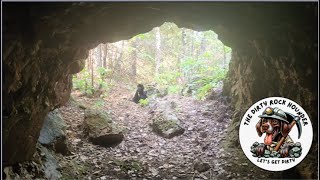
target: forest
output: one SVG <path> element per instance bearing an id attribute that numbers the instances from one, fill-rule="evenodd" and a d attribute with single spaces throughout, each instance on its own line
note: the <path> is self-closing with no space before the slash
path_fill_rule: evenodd
<path id="1" fill-rule="evenodd" d="M 89 55 L 85 62 L 85 68 L 73 77 L 73 87 L 88 96 L 98 95 L 106 98 L 109 90 L 118 83 L 127 84 L 135 88 L 135 84 L 139 83 L 149 85 L 153 85 L 169 94 L 188 94 L 203 100 L 210 92 L 215 87 L 222 86 L 222 82 L 228 70 L 228 65 L 231 58 L 231 48 L 226 46 L 218 39 L 218 35 L 212 31 L 199 32 L 184 28 L 180 28 L 173 23 L 166 22 L 161 27 L 156 27 L 149 32 L 135 36 L 130 39 L 112 43 L 100 44 L 95 48 L 89 51 Z"/>

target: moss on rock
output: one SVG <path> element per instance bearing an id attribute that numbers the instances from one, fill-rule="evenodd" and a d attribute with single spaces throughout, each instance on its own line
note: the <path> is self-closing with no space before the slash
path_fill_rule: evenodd
<path id="1" fill-rule="evenodd" d="M 170 138 L 183 134 L 185 130 L 180 126 L 180 124 L 179 120 L 175 119 L 171 119 L 165 118 L 163 114 L 160 114 L 153 119 L 153 123 L 151 125 L 153 131 L 161 136 L 166 138 Z"/>
<path id="2" fill-rule="evenodd" d="M 85 118 L 83 126 L 84 133 L 89 139 L 92 143 L 100 145 L 106 147 L 114 146 L 118 144 L 122 141 L 124 137 L 121 129 L 114 124 L 110 115 L 100 110 L 92 109 L 89 109 L 85 110 Z"/>

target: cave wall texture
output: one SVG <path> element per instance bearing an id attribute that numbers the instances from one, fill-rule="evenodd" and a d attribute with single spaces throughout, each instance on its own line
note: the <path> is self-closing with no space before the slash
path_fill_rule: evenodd
<path id="1" fill-rule="evenodd" d="M 164 2 L 160 3 L 112 3 L 108 2 L 92 3 L 63 3 L 43 2 L 31 3 L 5 2 L 3 6 L 3 105 L 3 162 L 5 166 L 32 158 L 43 122 L 46 115 L 49 111 L 62 105 L 68 100 L 72 86 L 71 75 L 80 71 L 84 66 L 84 60 L 87 56 L 88 50 L 96 46 L 100 43 L 113 42 L 124 39 L 128 39 L 137 34 L 147 32 L 165 22 L 174 22 L 180 27 L 184 27 L 196 30 L 212 30 L 216 32 L 222 42 L 233 49 L 233 55 L 223 93 L 231 97 L 231 103 L 234 110 L 233 123 L 229 130 L 229 140 L 226 146 L 235 147 L 239 146 L 237 135 L 240 121 L 247 108 L 260 99 L 270 96 L 281 96 L 289 98 L 297 102 L 304 108 L 311 118 L 314 129 L 314 143 L 308 157 L 297 167 L 303 170 L 309 169 L 308 173 L 302 174 L 306 177 L 315 177 L 317 173 L 317 154 L 318 148 L 317 139 L 318 116 L 317 112 L 318 54 L 318 36 L 317 23 L 318 13 L 317 2 L 241 3 L 225 3 L 211 2 L 193 3 L 189 2 L 183 3 Z"/>

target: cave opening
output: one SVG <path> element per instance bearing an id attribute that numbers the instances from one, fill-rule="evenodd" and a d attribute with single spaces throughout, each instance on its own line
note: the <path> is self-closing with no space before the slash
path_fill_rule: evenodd
<path id="1" fill-rule="evenodd" d="M 75 153 L 81 156 L 86 160 L 82 167 L 95 166 L 101 167 L 96 163 L 110 162 L 105 169 L 125 179 L 134 176 L 146 176 L 157 177 L 166 176 L 176 178 L 179 170 L 191 168 L 193 162 L 197 162 L 196 169 L 200 171 L 208 171 L 209 166 L 208 161 L 220 161 L 213 156 L 213 149 L 222 148 L 215 143 L 221 140 L 231 121 L 231 110 L 228 103 L 222 94 L 223 82 L 226 77 L 232 52 L 231 48 L 223 44 L 214 31 L 196 31 L 186 28 L 179 28 L 175 23 L 165 22 L 160 26 L 154 27 L 151 31 L 137 35 L 127 40 L 123 40 L 111 43 L 101 43 L 97 46 L 89 50 L 83 70 L 73 76 L 73 88 L 70 100 L 66 106 L 59 108 L 62 118 L 66 121 L 67 129 L 67 139 Z M 131 101 L 135 94 L 137 84 L 143 84 L 147 97 L 135 103 Z M 181 161 L 185 163 L 176 167 L 171 174 L 159 175 Z M 102 153 L 108 153 L 107 157 L 102 160 L 95 158 Z M 68 170 L 62 170 L 62 176 L 69 176 L 72 171 Z M 112 122 L 112 127 L 97 119 L 101 119 Z M 143 169 L 149 166 L 149 175 L 144 174 Z M 180 177 L 189 177 L 190 173 L 184 172 Z M 190 147 L 190 143 L 199 144 L 195 147 Z M 89 168 L 90 173 L 99 169 Z M 216 154 L 223 156 L 222 150 Z M 176 153 L 185 155 L 176 157 Z M 103 130 L 95 127 L 100 125 Z M 84 146 L 90 150 L 84 150 Z M 162 162 L 168 162 L 161 166 Z M 92 176 L 97 178 L 99 174 Z M 163 168 L 157 169 L 158 165 Z M 214 141 L 211 145 L 210 141 Z M 124 170 L 125 174 L 121 174 Z"/>
<path id="2" fill-rule="evenodd" d="M 211 92 L 213 88 L 222 88 L 223 81 L 228 71 L 232 50 L 230 47 L 226 46 L 218 39 L 218 35 L 212 31 L 195 31 L 185 28 L 179 28 L 175 23 L 166 22 L 160 26 L 154 28 L 149 32 L 137 35 L 128 40 L 124 40 L 112 43 L 102 43 L 90 50 L 88 57 L 85 61 L 85 66 L 82 71 L 73 76 L 73 88 L 84 95 L 91 96 L 101 96 L 105 97 L 112 87 L 120 83 L 132 86 L 131 89 L 135 89 L 136 84 L 140 83 L 148 86 L 153 85 L 155 88 L 164 90 L 171 94 L 191 95 L 198 99 L 205 100 Z"/>

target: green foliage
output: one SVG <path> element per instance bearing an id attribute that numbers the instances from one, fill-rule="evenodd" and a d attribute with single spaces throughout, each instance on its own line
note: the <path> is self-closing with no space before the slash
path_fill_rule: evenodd
<path id="1" fill-rule="evenodd" d="M 87 94 L 88 95 L 92 95 L 94 91 L 94 88 L 92 86 L 90 74 L 90 73 L 84 69 L 78 74 L 80 74 L 78 78 L 75 74 L 73 77 L 73 88 L 76 89 L 80 90 L 82 92 Z"/>
<path id="2" fill-rule="evenodd" d="M 213 53 L 209 51 L 207 51 L 202 54 L 202 58 L 207 58 L 208 59 L 212 57 L 213 55 Z"/>
<path id="3" fill-rule="evenodd" d="M 103 89 L 107 89 L 108 87 L 108 85 L 104 79 L 98 79 L 97 81 L 100 88 Z"/>
<path id="4" fill-rule="evenodd" d="M 85 91 L 88 96 L 92 96 L 94 92 L 94 88 L 91 86 L 87 89 L 85 90 L 87 91 Z"/>
<path id="5" fill-rule="evenodd" d="M 227 53 L 231 52 L 232 50 L 230 47 L 226 46 L 224 46 L 224 51 Z"/>
<path id="6" fill-rule="evenodd" d="M 142 164 L 138 161 L 132 160 L 127 160 L 123 161 L 119 160 L 113 160 L 114 163 L 119 166 L 122 171 L 126 172 L 131 170 L 132 171 L 137 172 L 142 170 L 143 168 Z"/>
<path id="7" fill-rule="evenodd" d="M 163 89 L 167 89 L 169 94 L 177 94 L 181 91 L 182 87 L 182 85 L 177 82 L 177 79 L 182 76 L 180 72 L 165 72 L 160 74 L 155 77 L 155 81 L 158 83 L 159 87 Z"/>
<path id="8" fill-rule="evenodd" d="M 147 38 L 146 34 L 140 34 L 135 37 L 139 39 L 139 40 L 143 40 Z"/>
<path id="9" fill-rule="evenodd" d="M 209 94 L 211 89 L 215 87 L 215 84 L 213 83 L 209 83 L 207 84 L 206 84 L 199 88 L 196 93 L 197 93 L 196 96 L 198 99 L 203 100 L 204 100 L 207 95 Z"/>
<path id="10" fill-rule="evenodd" d="M 212 31 L 199 32 L 184 28 L 180 28 L 174 23 L 165 22 L 159 29 L 154 29 L 146 33 L 137 35 L 127 41 L 123 41 L 109 44 L 102 50 L 108 50 L 101 53 L 97 53 L 94 57 L 104 56 L 106 61 L 98 61 L 98 63 L 94 63 L 94 84 L 92 88 L 91 76 L 91 72 L 86 68 L 75 77 L 73 78 L 74 82 L 74 88 L 85 92 L 89 95 L 97 91 L 102 91 L 102 98 L 108 95 L 107 91 L 110 90 L 112 82 L 122 82 L 130 83 L 134 82 L 157 83 L 157 89 L 166 89 L 168 93 L 172 94 L 181 93 L 182 87 L 189 86 L 193 95 L 203 100 L 217 84 L 225 78 L 232 50 L 226 46 L 218 39 L 218 35 Z M 157 49 L 156 44 L 158 38 L 156 30 L 160 30 L 160 49 Z M 155 69 L 156 65 L 160 67 L 156 75 Z M 98 64 L 102 66 L 103 63 L 107 68 L 95 66 Z M 141 105 L 145 106 L 146 102 L 142 101 Z"/>
<path id="11" fill-rule="evenodd" d="M 193 68 L 200 64 L 201 63 L 197 61 L 194 59 L 195 58 L 189 57 L 187 58 L 180 64 L 181 68 L 185 71 L 189 71 L 193 69 L 191 68 Z"/>
<path id="12" fill-rule="evenodd" d="M 182 87 L 181 85 L 171 85 L 169 86 L 168 87 L 168 93 L 171 94 L 178 94 L 180 91 L 181 93 Z"/>
<path id="13" fill-rule="evenodd" d="M 84 90 L 86 85 L 86 80 L 84 79 L 78 79 L 78 78 L 74 76 L 73 79 L 73 88 L 75 89 Z"/>
<path id="14" fill-rule="evenodd" d="M 139 102 L 139 104 L 143 107 L 147 106 L 149 104 L 149 100 L 147 99 L 140 99 Z"/>
<path id="15" fill-rule="evenodd" d="M 161 130 L 165 131 L 169 131 L 168 130 L 177 126 L 177 122 L 173 120 L 164 120 L 166 119 L 162 116 L 164 115 L 161 115 L 159 116 L 153 121 L 154 125 L 158 126 Z"/>
<path id="16" fill-rule="evenodd" d="M 146 61 L 153 62 L 155 61 L 153 60 L 155 60 L 153 55 L 145 52 L 142 52 L 139 57 L 140 57 L 146 60 Z"/>
<path id="17" fill-rule="evenodd" d="M 94 104 L 95 109 L 96 108 L 100 108 L 104 107 L 105 103 L 106 102 L 102 99 L 97 100 Z"/>
<path id="18" fill-rule="evenodd" d="M 100 78 L 104 79 L 106 75 L 107 76 L 110 72 L 112 70 L 107 69 L 103 67 L 98 67 L 97 69 L 98 75 L 99 73 Z"/>
<path id="19" fill-rule="evenodd" d="M 225 69 L 223 69 L 217 66 L 215 66 L 209 70 L 213 70 L 212 74 L 210 74 L 203 76 L 198 80 L 196 82 L 199 88 L 198 89 L 196 92 L 196 97 L 201 100 L 204 100 L 206 96 L 210 93 L 213 88 L 217 86 L 220 81 L 223 81 L 226 76 L 227 70 Z"/>
<path id="20" fill-rule="evenodd" d="M 92 165 L 88 163 L 80 163 L 75 159 L 73 159 L 69 161 L 66 161 L 66 165 L 68 165 L 64 168 L 61 168 L 61 173 L 62 175 L 61 180 L 67 180 L 74 179 L 76 176 L 79 177 L 79 174 L 84 174 L 91 170 L 90 169 Z"/>
<path id="21" fill-rule="evenodd" d="M 165 72 L 160 74 L 155 77 L 156 82 L 160 84 L 161 85 L 171 85 L 176 84 L 177 78 L 182 75 L 181 74 L 180 72 Z"/>
<path id="22" fill-rule="evenodd" d="M 102 91 L 107 91 L 110 89 L 111 85 L 107 83 L 105 79 L 111 72 L 112 71 L 103 67 L 98 67 L 96 70 L 97 75 L 95 75 L 94 80 L 94 88 L 92 85 L 92 76 L 90 71 L 86 68 L 84 68 L 81 72 L 76 75 L 73 76 L 73 88 L 77 90 L 79 90 L 84 93 L 88 96 L 92 96 L 97 90 Z M 103 94 L 106 95 L 107 93 Z"/>

